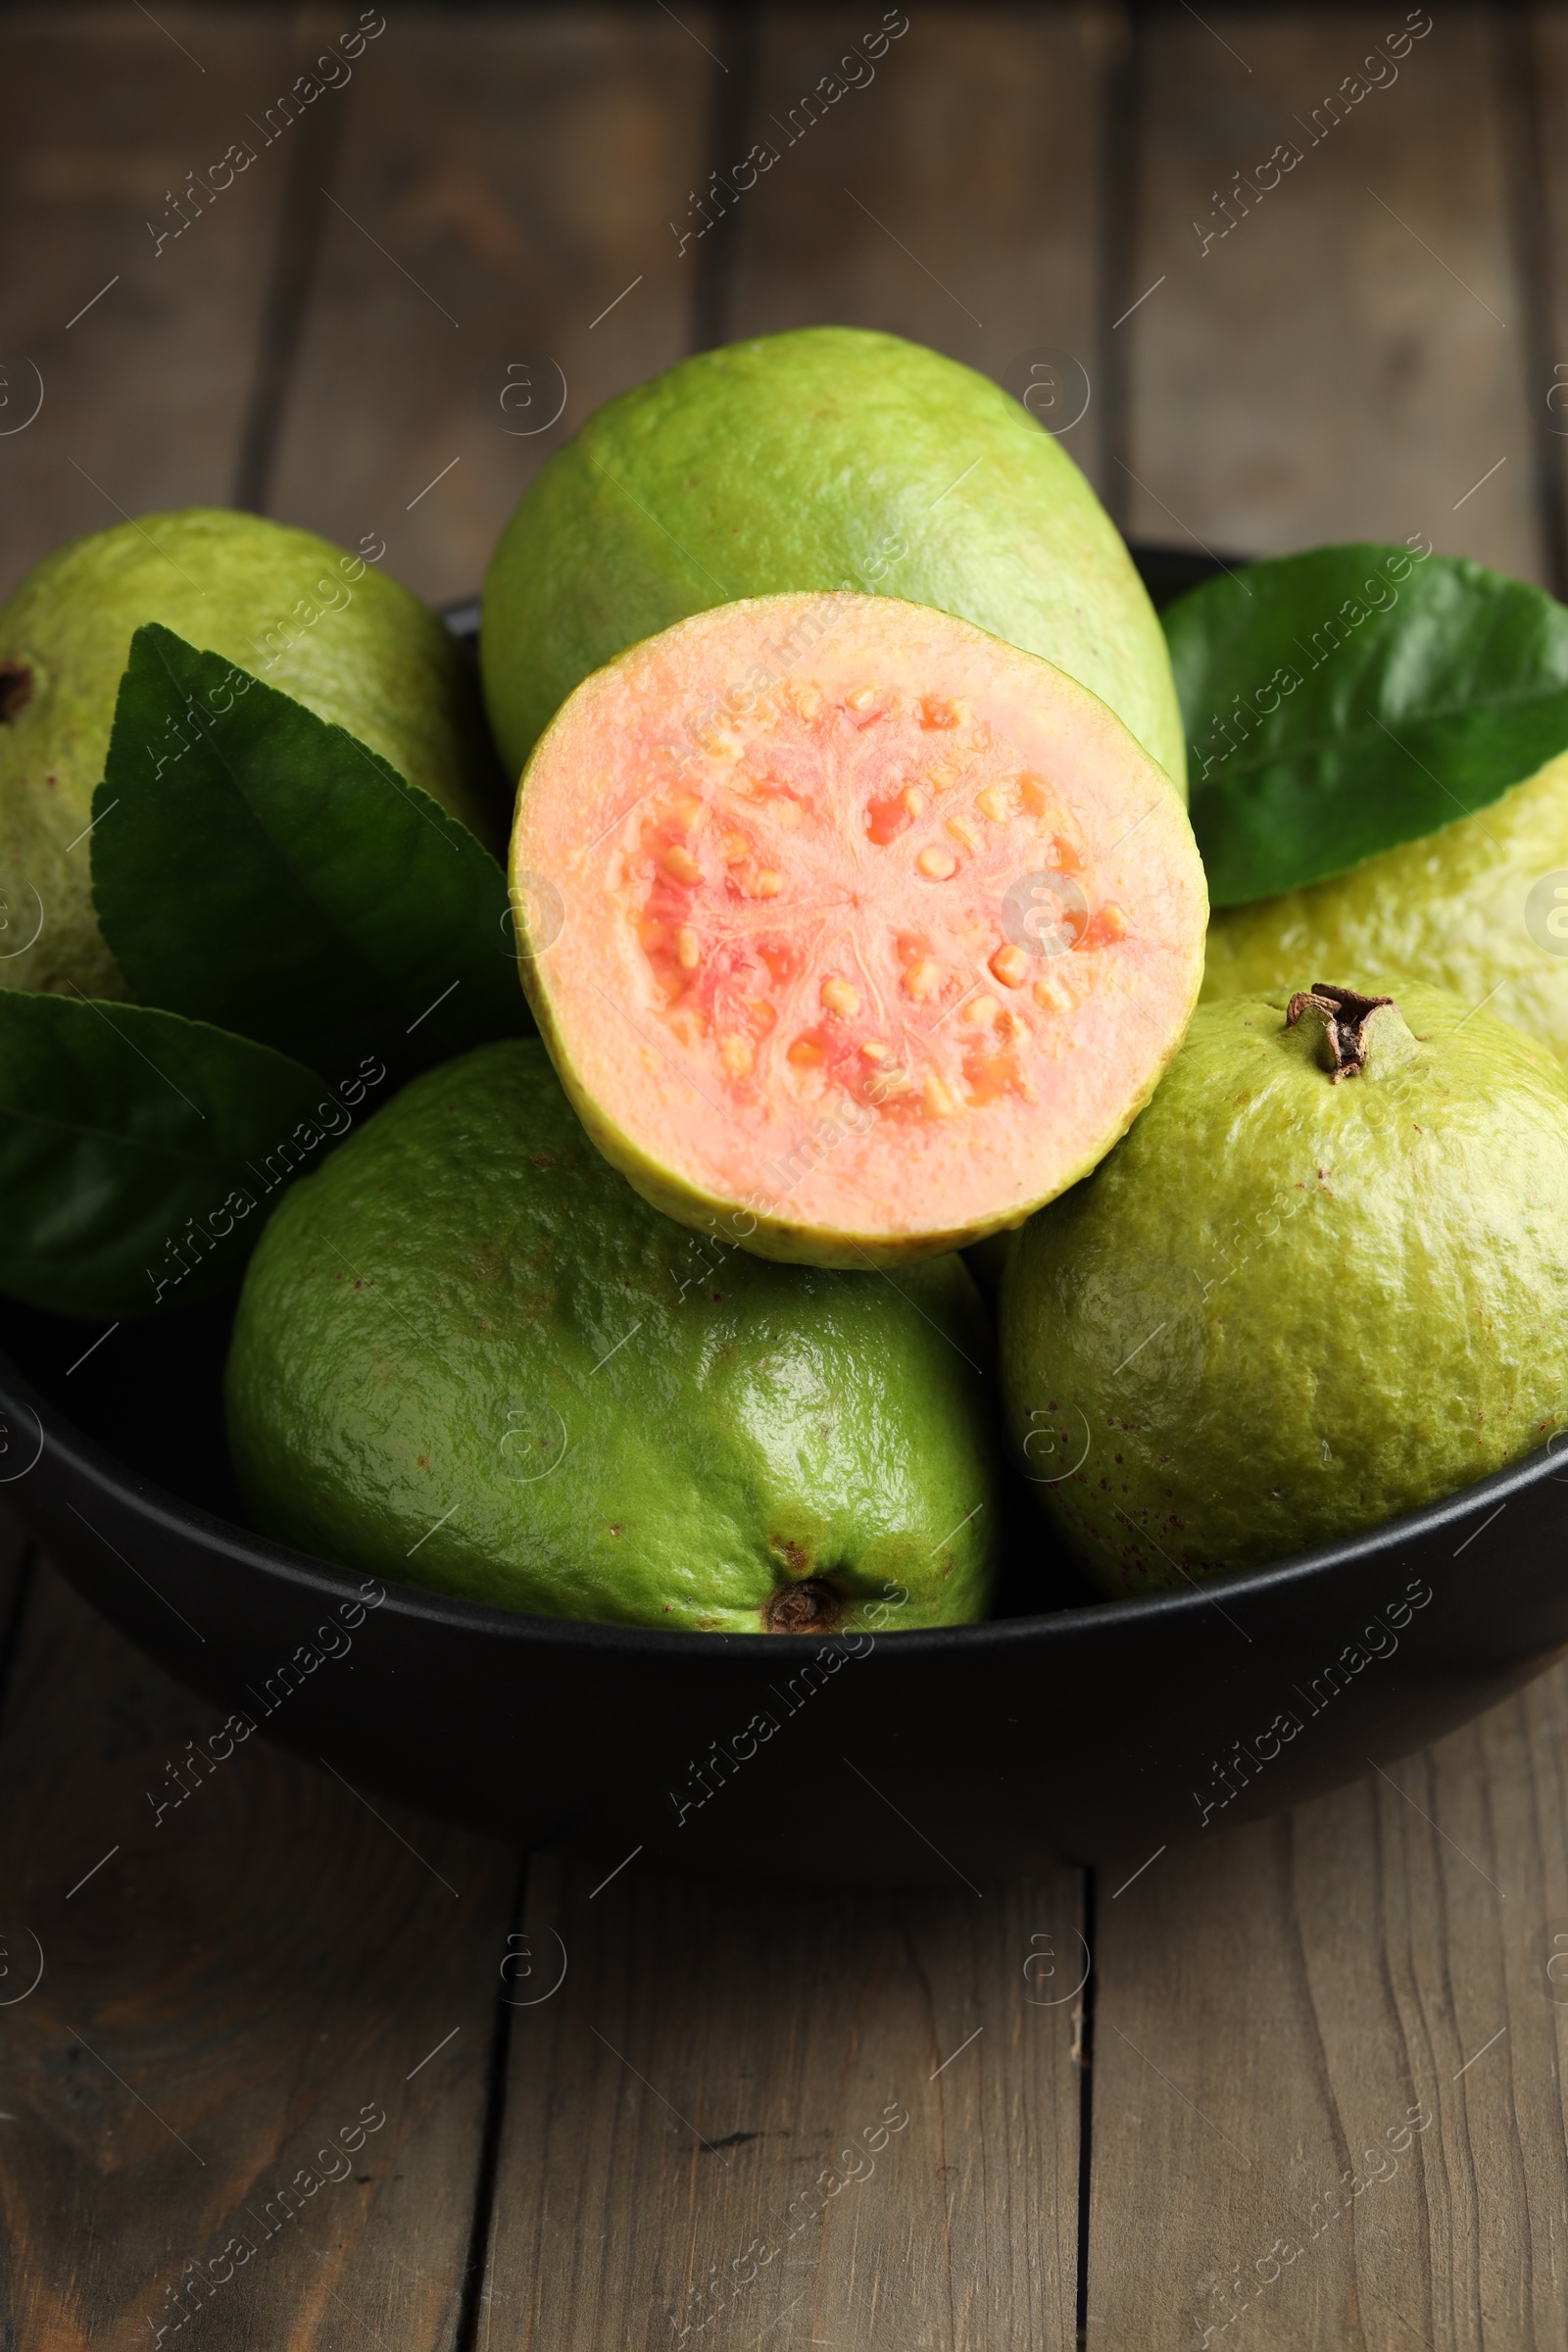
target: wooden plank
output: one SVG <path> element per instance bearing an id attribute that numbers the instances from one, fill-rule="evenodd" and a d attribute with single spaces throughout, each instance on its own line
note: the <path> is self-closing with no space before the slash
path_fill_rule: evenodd
<path id="1" fill-rule="evenodd" d="M 862 1898 L 780 1895 L 596 1874 L 536 1863 L 526 1943 L 541 1990 L 566 1963 L 564 1982 L 514 2015 L 506 2122 L 479 2342 L 581 2348 L 640 2341 L 737 2347 L 768 2339 L 1050 2347 L 1073 2342 L 1076 2276 L 1078 1881 L 1064 1872 L 1048 1886 L 952 1897 Z M 1038 343 L 1087 350 L 1094 325 L 1092 257 L 1081 250 L 1082 189 L 1072 218 L 1040 203 L 1039 127 L 1044 113 L 1054 153 L 1093 159 L 1081 104 L 1095 71 L 1073 21 L 932 12 L 829 117 L 790 141 L 790 111 L 876 19 L 791 9 L 761 20 L 750 124 L 730 164 L 781 115 L 780 161 L 726 222 L 731 297 L 718 307 L 717 332 L 736 336 L 827 318 L 886 325 L 996 368 Z M 964 240 L 983 328 L 841 192 L 860 179 L 870 206 L 896 201 L 899 236 L 942 278 L 949 274 L 956 172 L 984 229 Z M 669 210 L 695 257 L 706 211 L 684 189 Z M 955 124 L 984 116 L 987 136 L 954 154 Z"/>
<path id="2" fill-rule="evenodd" d="M 1568 1669 L 1424 1755 L 1292 1815 L 1161 1855 L 1137 1877 L 1104 1874 L 1100 1891 L 1086 2342 L 1492 2346 L 1566 2343 L 1564 2135 L 1550 1937 L 1568 1933 L 1561 1737 Z M 1133 531 L 1265 552 L 1323 539 L 1428 531 L 1437 544 L 1538 577 L 1545 567 L 1528 371 L 1530 288 L 1516 268 L 1504 145 L 1511 120 L 1497 30 L 1477 11 L 1448 17 L 1332 128 L 1314 112 L 1386 31 L 1368 12 L 1152 18 L 1143 37 L 1140 242 L 1125 291 L 1133 339 L 1129 515 Z M 1300 158 L 1262 200 L 1221 194 L 1288 136 Z"/>
<path id="3" fill-rule="evenodd" d="M 778 157 L 736 201 L 729 332 L 736 337 L 823 322 L 876 327 L 925 343 L 1026 390 L 1032 354 L 1055 349 L 1078 363 L 1091 386 L 1099 379 L 1100 106 L 1118 27 L 1117 12 L 1089 8 L 1029 11 L 926 6 L 907 15 L 907 31 L 874 54 L 884 12 L 872 6 L 770 9 L 761 20 L 748 139 Z M 1100 413 L 1091 394 L 1087 412 L 1062 442 L 1093 477 L 1100 467 Z M 1066 425 L 1086 387 L 1067 366 L 1059 369 L 1060 405 L 1043 414 Z"/>
<path id="4" fill-rule="evenodd" d="M 1521 197 L 1534 208 L 1529 225 L 1539 286 L 1539 349 L 1534 356 L 1528 397 L 1538 427 L 1543 433 L 1543 492 L 1550 513 L 1546 535 L 1555 542 L 1554 591 L 1568 596 L 1568 12 L 1558 5 L 1524 10 L 1512 35 L 1520 105 L 1530 109 Z"/>
<path id="5" fill-rule="evenodd" d="M 1434 1751 L 1295 1814 L 1162 1856 L 1126 1886 L 1105 1878 L 1098 1938 L 1087 2341 L 1515 2345 L 1568 2342 L 1563 2290 L 1565 2164 L 1550 1936 L 1568 1953 L 1560 1738 L 1568 1672 L 1562 1669 Z M 1386 30 L 1368 12 L 1152 19 L 1145 36 L 1140 244 L 1125 297 L 1134 302 L 1130 527 L 1168 536 L 1174 520 L 1209 543 L 1267 551 L 1321 539 L 1428 530 L 1437 544 L 1541 577 L 1527 287 L 1515 267 L 1504 144 L 1510 120 L 1495 29 L 1476 11 L 1448 17 L 1333 127 L 1315 111 Z M 1289 138 L 1298 157 L 1273 192 L 1221 199 L 1231 179 Z"/>
<path id="6" fill-rule="evenodd" d="M 1545 565 L 1535 487 L 1535 428 L 1525 378 L 1528 309 L 1511 243 L 1497 28 L 1486 11 L 1448 11 L 1407 56 L 1362 70 L 1401 16 L 1360 9 L 1155 12 L 1143 34 L 1139 237 L 1125 303 L 1140 305 L 1117 332 L 1134 340 L 1128 527 L 1133 534 L 1264 554 L 1328 541 L 1427 532 L 1438 547 L 1539 579 Z M 1253 183 L 1278 149 L 1276 188 L 1229 199 L 1238 172 Z M 1336 99 L 1340 121 L 1326 99 L 1348 81 L 1366 94 Z"/>
<path id="7" fill-rule="evenodd" d="M 0 2138 L 0 2190 L 8 2249 L 0 2334 L 50 2351 L 172 2330 L 194 2312 L 210 2344 L 335 2345 L 386 2328 L 414 2346 L 454 2342 L 473 2219 L 500 1955 L 515 1867 L 487 1843 L 368 1810 L 352 1790 L 255 1742 L 208 1745 L 219 1720 L 154 1671 L 50 1577 L 27 1607 L 0 1744 L 0 1917 L 8 1986 L 36 1953 L 42 1978 L 0 2001 L 8 2073 Z M 11 185 L 30 233 L 15 241 L 8 318 L 42 366 L 48 399 L 39 423 L 8 443 L 9 560 L 25 563 L 62 535 L 162 502 L 227 497 L 253 374 L 270 249 L 306 129 L 263 126 L 313 20 L 178 10 L 37 16 L 8 24 Z M 255 114 L 256 161 L 158 253 L 143 224 L 188 165 L 202 171 Z M 210 1763 L 176 1802 L 195 1741 Z M 354 2145 L 364 2110 L 387 2120 Z"/>
<path id="8" fill-rule="evenodd" d="M 6 21 L 6 138 L 0 149 L 0 183 L 10 223 L 0 315 L 5 408 L 0 411 L 0 493 L 6 515 L 0 596 L 59 541 L 150 509 L 229 501 L 237 431 L 253 370 L 267 259 L 288 173 L 286 133 L 269 145 L 247 122 L 275 101 L 295 72 L 289 17 L 269 12 L 219 12 L 172 5 L 152 19 L 131 7 L 12 11 Z M 172 200 L 245 139 L 256 156 L 214 200 L 196 190 L 183 231 Z M 41 380 L 43 407 L 21 431 Z M 168 239 L 158 250 L 146 222 Z"/>
<path id="9" fill-rule="evenodd" d="M 539 1862 L 529 1895 L 529 1944 L 538 1991 L 557 1990 L 514 2014 L 508 2121 L 478 2346 L 586 2351 L 645 2342 L 737 2352 L 758 2342 L 917 2343 L 931 2352 L 1048 2352 L 1074 2342 L 1078 2078 L 1072 2055 L 1083 1956 L 1076 1874 L 974 1895 L 809 1896 L 641 1880 L 629 1869 L 595 1892 L 595 1875 Z"/>
<path id="10" fill-rule="evenodd" d="M 37 1989 L 0 2008 L 7 2088 L 0 2128 L 0 2199 L 9 2257 L 0 2293 L 0 2338 L 45 2352 L 75 2352 L 89 2344 L 172 2341 L 189 2316 L 212 2352 L 244 2345 L 448 2347 L 455 2343 L 479 2166 L 486 2075 L 516 1867 L 504 1849 L 391 1809 L 372 1811 L 346 1787 L 253 1739 L 197 1772 L 187 1743 L 205 1749 L 223 1719 L 174 1687 L 109 1630 L 50 1572 L 30 1613 L 0 1749 L 0 1911 L 12 1985 L 41 1951 Z M 180 1764 L 196 1785 L 178 1800 Z"/>
<path id="11" fill-rule="evenodd" d="M 666 14 L 586 7 L 529 15 L 396 10 L 360 77 L 299 368 L 291 392 L 270 511 L 351 544 L 369 529 L 386 537 L 391 570 L 433 603 L 477 593 L 495 537 L 543 457 L 610 394 L 673 362 L 685 348 L 696 280 L 665 226 L 701 172 L 713 68 L 701 45 L 715 38 L 709 11 L 680 9 L 684 29 Z M 533 430 L 555 409 L 564 375 L 566 404 L 553 429 Z"/>
<path id="12" fill-rule="evenodd" d="M 1568 1998 L 1568 1669 L 1560 1665 L 1513 1699 L 1425 1753 L 1294 1814 L 1164 1855 L 1100 1912 L 1087 2343 L 1352 2344 L 1383 2352 L 1423 2340 L 1435 2351 L 1511 2352 L 1568 2344 L 1568 2141 L 1560 2060 Z"/>

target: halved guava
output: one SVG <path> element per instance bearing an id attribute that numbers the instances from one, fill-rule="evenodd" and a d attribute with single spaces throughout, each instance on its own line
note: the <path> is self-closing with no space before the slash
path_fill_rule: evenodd
<path id="1" fill-rule="evenodd" d="M 580 684 L 546 730 L 524 773 L 512 845 L 512 886 L 523 981 L 558 1071 L 591 1137 L 647 1200 L 683 1224 L 725 1234 L 764 1256 L 832 1266 L 887 1265 L 932 1255 L 1014 1225 L 1097 1164 L 1146 1102 L 1181 1040 L 1201 980 L 1207 894 L 1192 829 L 1163 772 L 1105 706 L 1056 668 L 943 612 L 889 598 L 828 593 L 747 600 L 702 612 L 632 648 Z"/>

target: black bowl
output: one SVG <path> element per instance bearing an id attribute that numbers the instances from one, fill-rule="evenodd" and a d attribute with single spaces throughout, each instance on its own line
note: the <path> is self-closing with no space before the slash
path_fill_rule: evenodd
<path id="1" fill-rule="evenodd" d="M 224 1447 L 220 1398 L 229 1301 L 110 1332 L 0 1301 L 0 1483 L 78 1589 L 128 1638 L 237 1722 L 221 1741 L 259 1732 L 378 1792 L 532 1845 L 558 1841 L 680 1870 L 857 1883 L 969 1882 L 1033 1873 L 1056 1860 L 1131 1859 L 1325 1791 L 1457 1726 L 1546 1667 L 1568 1637 L 1568 1458 L 1548 1447 L 1508 1472 L 1362 1537 L 1206 1587 L 1137 1601 L 1100 1602 L 1044 1541 L 1034 1495 L 1015 1484 L 1001 1613 L 986 1626 L 870 1637 L 736 1639 L 537 1619 L 361 1579 L 247 1532 Z M 1158 597 L 1207 574 L 1207 563 L 1152 552 L 1140 561 Z"/>
<path id="2" fill-rule="evenodd" d="M 0 1306 L 0 1477 L 56 1560 L 111 1622 L 188 1686 L 303 1755 L 324 1758 L 356 1785 L 523 1841 L 588 1844 L 612 1867 L 634 1849 L 674 1869 L 851 1881 L 984 1880 L 1034 1872 L 1053 1860 L 1133 1856 L 1320 1792 L 1450 1730 L 1546 1666 L 1568 1632 L 1568 1457 L 1550 1452 L 1364 1537 L 1205 1588 L 1116 1604 L 1087 1599 L 1058 1561 L 1040 1579 L 1038 1535 L 1014 1536 L 1006 1614 L 982 1627 L 855 1638 L 724 1638 L 539 1619 L 362 1580 L 245 1531 L 222 1444 L 219 1393 L 228 1308 L 206 1307 L 116 1330 L 81 1363 L 91 1326 Z"/>

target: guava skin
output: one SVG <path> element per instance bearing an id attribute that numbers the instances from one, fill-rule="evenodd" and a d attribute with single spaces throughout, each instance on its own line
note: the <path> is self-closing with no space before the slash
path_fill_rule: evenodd
<path id="1" fill-rule="evenodd" d="M 416 1080 L 280 1202 L 246 1275 L 227 1366 L 226 1396 L 232 1457 L 257 1524 L 273 1536 L 345 1565 L 514 1609 L 683 1631 L 888 1631 L 979 1620 L 989 1603 L 998 1508 L 985 1313 L 966 1270 L 952 1256 L 899 1277 L 784 1268 L 690 1234 L 648 1207 L 598 1154 L 574 1117 L 536 1039 L 484 1046 Z"/>
<path id="2" fill-rule="evenodd" d="M 196 508 L 140 518 L 69 543 L 38 564 L 0 612 L 0 986 L 122 998 L 128 993 L 92 913 L 89 843 L 93 793 L 103 774 L 119 685 L 136 626 L 159 621 L 200 649 L 218 653 L 353 733 L 496 848 L 504 838 L 506 814 L 471 675 L 438 617 L 400 584 L 315 535 L 246 514 Z"/>
<path id="3" fill-rule="evenodd" d="M 1490 998 L 1492 1009 L 1568 1059 L 1568 938 L 1554 954 L 1527 923 L 1527 900 L 1541 877 L 1568 870 L 1568 754 L 1563 754 L 1473 816 L 1461 817 L 1419 840 L 1391 849 L 1350 871 L 1305 888 L 1211 914 L 1202 998 L 1213 1000 L 1295 985 L 1295 974 L 1395 968 L 1451 991 L 1471 1004 Z"/>
<path id="4" fill-rule="evenodd" d="M 1311 1008 L 1289 1027 L 1284 993 L 1200 1006 L 1183 1047 L 1145 1114 L 1090 1178 L 1032 1218 L 1017 1240 L 1004 1279 L 1000 1314 L 1001 1370 L 1009 1426 L 1040 1503 L 1108 1592 L 1128 1596 L 1247 1568 L 1359 1532 L 1466 1487 L 1529 1453 L 1562 1425 L 1568 1391 L 1568 1081 L 1545 1047 L 1442 990 L 1406 980 L 1306 973 L 1301 989 L 1327 977 L 1396 1003 L 1367 1020 L 1365 1068 L 1333 1078 Z"/>
<path id="5" fill-rule="evenodd" d="M 491 726 L 510 775 L 519 776 L 533 743 L 573 687 L 627 647 L 715 604 L 779 593 L 843 589 L 885 593 L 944 610 L 1053 662 L 1106 702 L 1186 797 L 1185 740 L 1164 636 L 1122 540 L 1069 454 L 998 385 L 956 362 L 893 335 L 844 327 L 808 327 L 700 354 L 605 405 L 542 466 L 499 541 L 485 582 L 480 661 Z"/>

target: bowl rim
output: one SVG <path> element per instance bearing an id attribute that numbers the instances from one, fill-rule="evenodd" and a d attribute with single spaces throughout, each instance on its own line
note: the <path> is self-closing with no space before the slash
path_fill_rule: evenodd
<path id="1" fill-rule="evenodd" d="M 398 1583 L 379 1572 L 361 1573 L 283 1544 L 188 1500 L 123 1462 L 39 1393 L 7 1352 L 0 1350 L 0 1417 L 22 1408 L 40 1424 L 39 1456 L 49 1447 L 83 1479 L 173 1536 L 198 1539 L 278 1582 L 333 1599 L 362 1598 L 366 1584 L 380 1585 L 394 1614 L 452 1631 L 498 1635 L 549 1648 L 694 1663 L 749 1652 L 756 1636 L 618 1624 L 612 1621 L 544 1616 Z M 1077 1603 L 1026 1615 L 898 1632 L 888 1653 L 914 1661 L 950 1654 L 956 1642 L 971 1651 L 996 1650 L 1032 1642 L 1085 1639 L 1128 1621 L 1174 1625 L 1195 1619 L 1199 1610 L 1291 1592 L 1367 1563 L 1462 1521 L 1492 1503 L 1494 1517 L 1511 1498 L 1548 1480 L 1568 1482 L 1568 1453 L 1554 1450 L 1568 1436 L 1564 1427 L 1525 1458 L 1452 1494 L 1333 1543 L 1181 1590 Z M 807 1634 L 782 1637 L 793 1644 L 826 1645 L 859 1658 L 878 1646 L 876 1634 Z M 1455 1549 L 1454 1559 L 1482 1533 L 1490 1518 Z M 78 1512 L 90 1533 L 109 1541 Z"/>

